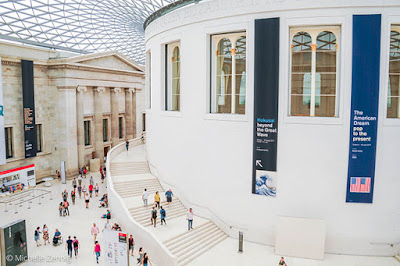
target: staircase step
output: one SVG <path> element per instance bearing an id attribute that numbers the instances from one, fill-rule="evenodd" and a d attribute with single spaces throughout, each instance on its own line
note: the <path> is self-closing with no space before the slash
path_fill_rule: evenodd
<path id="1" fill-rule="evenodd" d="M 154 205 L 148 205 L 147 207 L 143 206 L 140 206 L 129 208 L 129 211 L 137 210 L 138 209 L 142 209 L 151 210 L 153 206 Z M 174 199 L 170 205 L 168 205 L 166 201 L 162 201 L 160 202 L 161 206 L 172 206 L 172 205 L 181 203 L 179 199 Z"/>
<path id="2" fill-rule="evenodd" d="M 192 246 L 197 244 L 198 243 L 202 243 L 200 242 L 204 239 L 211 238 L 211 236 L 218 234 L 221 232 L 218 227 L 215 226 L 206 231 L 201 234 L 195 235 L 197 236 L 192 236 L 187 238 L 184 243 L 180 243 L 180 244 L 169 247 L 169 250 L 174 254 L 191 247 Z"/>
<path id="3" fill-rule="evenodd" d="M 165 241 L 164 242 L 165 245 L 167 245 L 173 241 L 175 241 L 183 237 L 187 234 L 193 233 L 198 231 L 204 227 L 208 226 L 209 225 L 213 223 L 211 221 L 207 221 L 206 223 L 199 225 L 201 226 L 196 227 L 192 230 L 188 232 L 184 232 L 169 239 Z"/>
<path id="4" fill-rule="evenodd" d="M 131 214 L 134 219 L 138 219 L 144 216 L 150 216 L 152 209 L 149 210 L 145 209 L 144 211 L 138 212 L 131 212 Z M 173 206 L 172 206 L 168 209 L 164 208 L 166 212 L 167 217 L 168 215 L 178 211 L 184 210 L 186 209 L 182 206 L 177 205 Z M 159 209 L 158 212 L 159 214 Z"/>
<path id="5" fill-rule="evenodd" d="M 190 254 L 187 254 L 187 256 L 182 257 L 178 259 L 178 265 L 181 266 L 186 265 L 193 260 L 209 250 L 229 237 L 225 234 L 211 242 L 207 245 L 199 249 L 195 252 Z"/>
<path id="6" fill-rule="evenodd" d="M 398 254 L 394 256 L 395 259 L 400 262 L 400 254 Z"/>
<path id="7" fill-rule="evenodd" d="M 174 241 L 170 242 L 167 244 L 166 245 L 169 249 L 173 249 L 178 245 L 184 244 L 188 239 L 192 238 L 196 238 L 197 236 L 206 234 L 206 233 L 214 228 L 218 228 L 212 223 L 210 223 L 205 226 L 194 232 L 194 229 L 190 231 L 187 231 L 183 236 L 179 238 Z"/>
<path id="8" fill-rule="evenodd" d="M 185 212 L 181 213 L 177 213 L 170 216 L 168 216 L 167 215 L 166 220 L 168 224 L 168 221 L 178 217 L 184 217 Z M 142 223 L 140 223 L 144 226 L 151 226 L 150 218 L 149 216 L 147 224 L 146 222 Z M 157 223 L 160 224 L 160 220 L 158 216 L 157 221 Z"/>
<path id="9" fill-rule="evenodd" d="M 213 232 L 214 233 L 199 236 L 197 239 L 197 242 L 193 242 L 189 245 L 183 245 L 182 248 L 179 247 L 175 249 L 175 252 L 172 252 L 179 258 L 180 258 L 185 255 L 194 250 L 197 248 L 205 246 L 210 242 L 225 234 L 221 230 L 217 230 Z"/>

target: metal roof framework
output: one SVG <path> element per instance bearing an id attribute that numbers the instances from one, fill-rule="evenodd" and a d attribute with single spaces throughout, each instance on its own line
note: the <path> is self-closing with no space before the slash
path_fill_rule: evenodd
<path id="1" fill-rule="evenodd" d="M 143 24 L 147 17 L 166 6 L 175 2 L 176 0 L 60 0 L 0 0 L 0 38 L 34 45 L 83 53 L 98 52 L 112 50 L 118 51 L 137 62 L 143 64 L 145 60 Z"/>

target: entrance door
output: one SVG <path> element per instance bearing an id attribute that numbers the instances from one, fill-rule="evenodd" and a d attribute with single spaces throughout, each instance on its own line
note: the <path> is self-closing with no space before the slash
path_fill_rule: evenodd
<path id="1" fill-rule="evenodd" d="M 108 157 L 107 156 L 107 154 L 110 149 L 110 148 L 111 147 L 107 146 L 105 147 L 104 148 L 104 158 Z"/>

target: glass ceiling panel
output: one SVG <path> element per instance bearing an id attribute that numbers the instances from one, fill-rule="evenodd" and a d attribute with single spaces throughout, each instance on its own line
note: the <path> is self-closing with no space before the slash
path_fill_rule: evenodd
<path id="1" fill-rule="evenodd" d="M 139 63 L 143 64 L 145 60 L 143 23 L 148 16 L 159 9 L 178 0 L 50 0 L 0 0 L 0 38 L 68 50 L 86 52 L 99 52 L 114 49 L 124 54 Z"/>

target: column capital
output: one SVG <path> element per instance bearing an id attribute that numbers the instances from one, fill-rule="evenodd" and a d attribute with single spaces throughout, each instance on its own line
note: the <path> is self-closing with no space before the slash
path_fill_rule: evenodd
<path id="1" fill-rule="evenodd" d="M 136 89 L 134 88 L 128 88 L 127 92 L 128 91 L 130 93 L 135 93 L 136 91 Z"/>
<path id="2" fill-rule="evenodd" d="M 112 90 L 115 91 L 113 92 L 117 94 L 121 92 L 121 88 L 120 87 L 116 87 Z"/>
<path id="3" fill-rule="evenodd" d="M 105 92 L 105 87 L 98 87 L 94 90 L 101 94 Z"/>
<path id="4" fill-rule="evenodd" d="M 87 92 L 87 87 L 85 86 L 79 86 L 75 89 L 77 89 L 77 92 L 81 93 L 82 92 Z"/>

